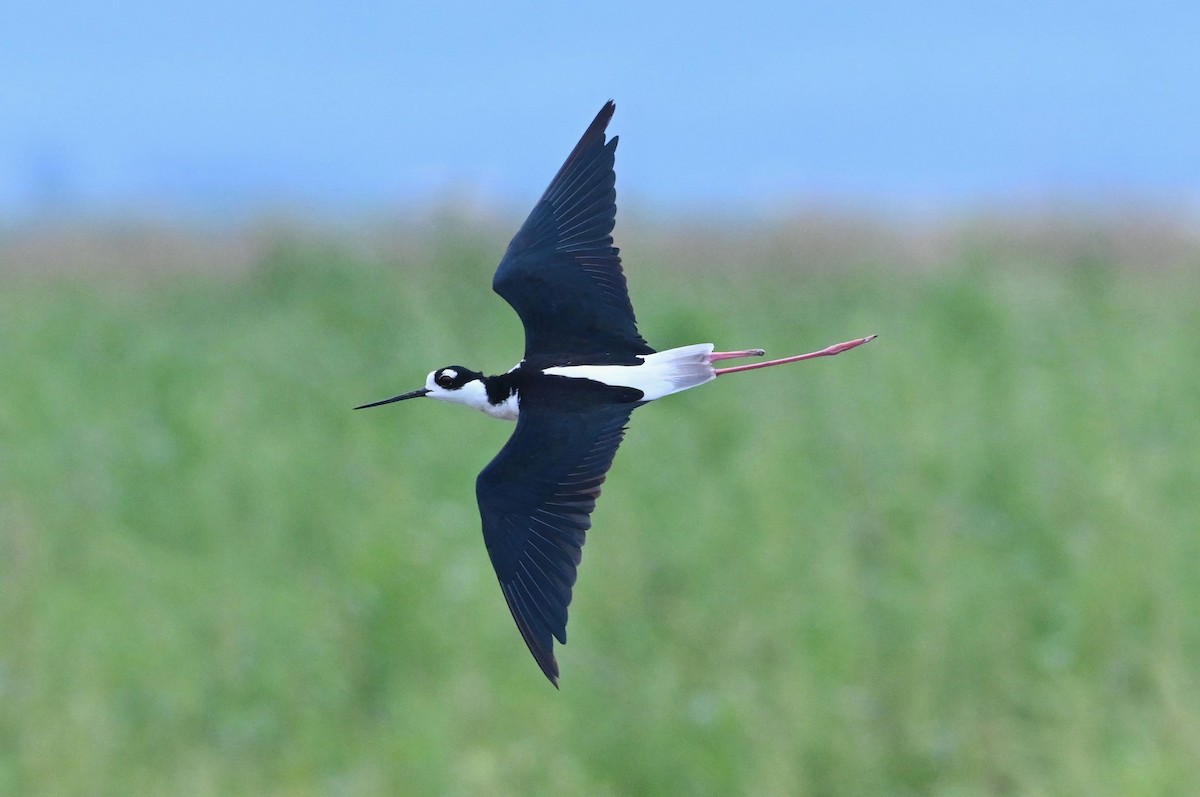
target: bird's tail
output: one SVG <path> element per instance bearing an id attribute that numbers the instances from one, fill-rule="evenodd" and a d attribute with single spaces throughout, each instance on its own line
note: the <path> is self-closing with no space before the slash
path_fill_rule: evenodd
<path id="1" fill-rule="evenodd" d="M 659 385 L 658 390 L 648 391 L 647 400 L 679 392 L 708 382 L 714 379 L 716 375 L 709 359 L 714 347 L 712 343 L 702 343 L 666 350 L 643 356 L 645 366 L 653 372 Z"/>

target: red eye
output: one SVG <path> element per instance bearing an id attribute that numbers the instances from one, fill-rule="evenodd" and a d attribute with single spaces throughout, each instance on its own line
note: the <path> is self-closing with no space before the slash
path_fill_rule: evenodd
<path id="1" fill-rule="evenodd" d="M 436 377 L 435 381 L 440 387 L 447 388 L 451 388 L 454 383 L 454 378 L 450 375 L 446 373 L 442 373 Z"/>

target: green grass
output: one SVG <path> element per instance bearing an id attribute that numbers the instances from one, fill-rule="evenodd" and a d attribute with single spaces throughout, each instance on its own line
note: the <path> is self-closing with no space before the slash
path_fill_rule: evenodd
<path id="1" fill-rule="evenodd" d="M 14 795 L 1060 795 L 1200 794 L 1200 282 L 1193 273 L 1142 274 L 1097 261 L 1000 263 L 985 254 L 907 275 L 883 266 L 809 275 L 799 263 L 742 263 L 739 280 L 693 285 L 690 275 L 719 276 L 717 264 L 628 260 L 643 333 L 661 348 L 710 339 L 723 347 L 763 346 L 778 357 L 876 331 L 880 340 L 837 359 L 729 378 L 638 411 L 597 510 L 572 608 L 571 643 L 560 651 L 563 691 L 545 683 L 509 618 L 480 539 L 472 481 L 512 428 L 461 409 L 420 402 L 355 414 L 350 406 L 419 386 L 430 369 L 453 362 L 499 372 L 519 356 L 520 326 L 488 286 L 499 247 L 451 234 L 433 249 L 390 262 L 332 247 L 282 248 L 246 276 L 107 285 L 102 277 L 0 280 L 0 793 Z"/>

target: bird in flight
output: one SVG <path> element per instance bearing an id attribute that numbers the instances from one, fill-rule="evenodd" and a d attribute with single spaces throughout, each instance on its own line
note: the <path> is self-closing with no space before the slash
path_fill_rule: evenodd
<path id="1" fill-rule="evenodd" d="M 704 384 L 721 375 L 838 354 L 869 342 L 874 334 L 799 356 L 716 369 L 716 361 L 764 355 L 762 348 L 717 353 L 709 342 L 656 352 L 639 334 L 619 256 L 612 237 L 616 212 L 614 163 L 618 137 L 605 138 L 616 105 L 609 100 L 595 117 L 507 248 L 494 276 L 493 289 L 513 307 L 525 328 L 524 358 L 508 372 L 491 377 L 457 364 L 431 371 L 423 388 L 354 408 L 361 409 L 422 397 L 466 405 L 495 418 L 517 422 L 513 435 L 475 480 L 485 545 L 517 628 L 545 676 L 557 687 L 559 671 L 553 648 L 554 639 L 565 645 L 568 611 L 590 517 L 632 411 L 656 399 Z"/>

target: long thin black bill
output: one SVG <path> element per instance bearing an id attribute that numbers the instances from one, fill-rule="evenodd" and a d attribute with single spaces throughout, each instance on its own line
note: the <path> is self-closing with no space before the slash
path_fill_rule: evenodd
<path id="1" fill-rule="evenodd" d="M 426 388 L 423 388 L 387 399 L 354 407 L 355 410 L 379 406 L 405 400 L 424 396 L 431 391 Z"/>

